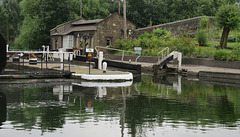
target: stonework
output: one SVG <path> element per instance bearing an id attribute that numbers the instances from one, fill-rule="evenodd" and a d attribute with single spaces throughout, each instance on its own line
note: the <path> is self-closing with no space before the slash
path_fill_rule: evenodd
<path id="1" fill-rule="evenodd" d="M 115 43 L 117 39 L 121 38 L 123 35 L 123 17 L 116 13 L 114 13 L 103 19 L 90 20 L 78 19 L 59 25 L 51 30 L 51 48 L 52 50 L 56 50 L 63 47 L 64 40 L 63 37 L 67 35 L 71 35 L 74 36 L 73 41 L 73 46 L 72 48 L 85 50 L 84 49 L 87 47 L 93 48 L 96 46 L 108 46 Z M 131 30 L 131 31 L 135 30 L 135 25 L 127 20 L 127 31 Z"/>
<path id="2" fill-rule="evenodd" d="M 199 17 L 197 17 L 183 20 L 167 23 L 153 26 L 144 28 L 136 29 L 133 34 L 133 37 L 138 37 L 140 35 L 145 33 L 146 32 L 150 33 L 155 29 L 160 28 L 165 29 L 169 31 L 174 35 L 179 35 L 183 33 L 187 33 L 190 34 L 195 33 L 198 28 L 199 28 L 200 24 L 200 19 L 206 16 L 201 16 Z M 208 17 L 209 19 L 209 23 L 211 24 L 215 24 L 215 22 L 214 17 Z"/>

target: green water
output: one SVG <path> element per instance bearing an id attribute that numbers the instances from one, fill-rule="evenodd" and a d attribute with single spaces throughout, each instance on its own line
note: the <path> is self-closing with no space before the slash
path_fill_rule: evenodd
<path id="1" fill-rule="evenodd" d="M 213 137 L 211 136 L 224 137 L 228 136 L 235 137 L 240 135 L 240 84 L 226 84 L 202 81 L 187 80 L 184 78 L 172 76 L 155 78 L 142 76 L 140 82 L 112 83 L 92 83 L 76 81 L 51 80 L 9 81 L 0 81 L 0 137 L 26 137 L 30 136 L 37 137 L 64 137 L 68 136 L 73 137 L 153 137 L 165 136 L 167 137 L 188 136 L 201 136 Z"/>

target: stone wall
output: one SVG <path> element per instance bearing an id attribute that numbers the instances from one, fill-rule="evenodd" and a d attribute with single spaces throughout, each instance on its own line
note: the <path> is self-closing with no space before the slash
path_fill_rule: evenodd
<path id="1" fill-rule="evenodd" d="M 97 45 L 95 46 L 106 46 L 107 44 L 107 38 L 110 39 L 111 39 L 111 43 L 115 43 L 117 39 L 119 39 L 122 35 L 123 37 L 123 17 L 116 13 L 113 14 L 106 18 L 101 22 L 98 24 L 97 29 L 97 34 L 99 39 L 98 39 L 96 43 Z M 135 30 L 135 25 L 129 21 L 127 21 L 127 30 Z"/>
<path id="2" fill-rule="evenodd" d="M 201 16 L 199 17 L 198 17 L 182 20 L 177 21 L 163 24 L 153 26 L 144 28 L 136 29 L 133 34 L 133 37 L 138 37 L 140 35 L 145 33 L 146 32 L 151 33 L 154 29 L 161 28 L 166 29 L 172 33 L 174 35 L 179 35 L 183 33 L 195 33 L 197 29 L 200 25 L 200 19 L 206 16 Z M 209 17 L 209 22 L 210 24 L 214 24 L 215 22 L 214 17 Z"/>
<path id="3" fill-rule="evenodd" d="M 6 65 L 6 42 L 2 35 L 0 33 L 0 54 L 1 52 L 0 57 L 0 63 L 1 61 L 0 66 L 0 73 L 1 75 Z"/>

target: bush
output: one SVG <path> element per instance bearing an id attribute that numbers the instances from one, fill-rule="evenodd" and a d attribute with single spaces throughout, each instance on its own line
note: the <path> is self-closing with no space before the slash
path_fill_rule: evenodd
<path id="1" fill-rule="evenodd" d="M 197 31 L 196 38 L 200 46 L 206 46 L 207 44 L 207 40 L 208 36 L 205 30 L 203 29 L 198 29 Z"/>
<path id="2" fill-rule="evenodd" d="M 228 37 L 228 42 L 240 42 L 240 37 Z"/>
<path id="3" fill-rule="evenodd" d="M 207 17 L 202 17 L 204 18 L 201 18 L 200 22 L 200 26 L 203 30 L 204 29 L 208 28 L 209 22 L 209 18 Z"/>
<path id="4" fill-rule="evenodd" d="M 170 32 L 165 29 L 158 28 L 158 29 L 153 30 L 153 34 L 158 37 L 164 37 L 162 38 L 166 39 L 170 38 L 171 34 Z"/>
<path id="5" fill-rule="evenodd" d="M 194 57 L 199 58 L 212 58 L 212 55 L 214 51 L 214 49 L 210 47 L 202 48 L 204 47 L 195 47 Z"/>
<path id="6" fill-rule="evenodd" d="M 230 53 L 231 52 L 225 49 L 220 49 L 222 50 L 218 50 L 214 51 L 213 56 L 215 60 L 227 60 Z"/>

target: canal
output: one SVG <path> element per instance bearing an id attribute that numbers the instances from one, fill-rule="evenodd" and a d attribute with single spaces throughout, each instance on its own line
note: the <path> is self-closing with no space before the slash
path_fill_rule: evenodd
<path id="1" fill-rule="evenodd" d="M 133 82 L 119 82 L 115 83 L 97 82 L 87 82 L 75 80 L 60 79 L 30 80 L 0 80 L 0 137 L 7 137 L 65 137 L 67 136 L 74 137 L 157 137 L 161 136 L 168 137 L 188 136 L 209 137 L 217 136 L 218 137 L 228 137 L 226 136 L 236 137 L 240 135 L 240 87 L 239 83 L 231 84 L 232 83 L 225 84 L 218 82 L 201 81 L 194 79 L 188 80 L 180 76 L 160 76 L 156 78 L 148 76 L 140 76 Z"/>

